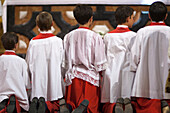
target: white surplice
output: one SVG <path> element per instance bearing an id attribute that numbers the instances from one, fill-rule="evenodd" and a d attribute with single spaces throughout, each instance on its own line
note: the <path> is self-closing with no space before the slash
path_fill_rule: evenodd
<path id="1" fill-rule="evenodd" d="M 128 29 L 128 26 L 122 25 L 118 25 L 116 29 L 108 33 L 104 36 L 104 41 L 106 45 L 106 51 L 108 63 L 108 68 L 104 71 L 102 88 L 101 95 L 101 102 L 104 103 L 108 102 L 113 103 L 115 103 L 118 97 L 130 97 L 131 91 L 132 88 L 131 88 L 133 81 L 134 77 L 134 73 L 132 72 L 130 72 L 130 50 L 133 43 L 133 41 L 136 35 L 136 33 Z"/>
<path id="2" fill-rule="evenodd" d="M 107 65 L 106 61 L 107 62 L 105 54 L 105 47 L 102 39 L 100 35 L 86 28 L 79 28 L 75 30 L 74 30 L 67 34 L 64 38 L 64 49 L 65 53 L 63 62 L 63 66 L 66 70 L 65 78 L 66 84 L 66 85 L 70 85 L 72 83 L 72 79 L 73 79 L 76 77 L 83 80 L 88 82 L 94 85 L 99 87 L 99 71 L 106 69 Z"/>
<path id="3" fill-rule="evenodd" d="M 58 99 L 63 97 L 64 93 L 64 84 L 63 77 L 61 74 L 61 69 L 63 50 L 63 44 L 62 40 L 58 37 L 54 36 L 51 31 L 43 32 L 40 31 L 40 33 L 37 37 L 41 38 L 37 40 L 35 36 L 30 42 L 29 45 L 27 52 L 26 60 L 28 64 L 30 73 L 31 75 L 32 86 L 31 99 L 30 97 L 31 101 L 33 97 L 44 97 L 46 101 L 49 101 L 58 100 Z M 51 34 L 52 36 L 45 37 L 47 36 L 45 35 L 50 35 Z"/>
<path id="4" fill-rule="evenodd" d="M 134 44 L 132 48 L 132 52 L 131 69 L 132 71 L 136 71 L 136 75 L 135 78 L 132 92 L 132 96 L 138 97 L 142 97 L 156 99 L 163 99 L 165 95 L 165 86 L 168 75 L 168 51 L 170 35 L 170 27 L 163 25 L 165 24 L 159 25 L 160 23 L 156 23 L 154 24 L 159 24 L 157 25 L 151 25 L 140 29 L 137 33 L 136 39 Z"/>
<path id="5" fill-rule="evenodd" d="M 26 61 L 23 59 L 15 55 L 1 55 L 0 58 L 0 76 L 0 102 L 4 100 L 9 98 L 9 96 L 14 94 L 17 98 L 21 107 L 27 111 L 28 111 L 29 107 L 29 103 L 27 94 L 26 89 L 30 89 L 30 81 L 27 70 L 28 67 Z M 5 52 L 15 52 L 10 50 L 9 50 Z"/>

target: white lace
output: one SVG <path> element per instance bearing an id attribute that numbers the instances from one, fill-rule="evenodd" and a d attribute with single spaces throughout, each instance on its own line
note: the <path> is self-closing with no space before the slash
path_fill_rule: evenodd
<path id="1" fill-rule="evenodd" d="M 65 82 L 66 82 L 66 86 L 70 85 L 72 83 L 72 79 L 76 78 L 74 77 L 81 79 L 90 83 L 94 85 L 94 86 L 98 86 L 99 88 L 99 80 L 100 79 L 96 80 L 87 74 L 81 73 L 83 72 L 74 71 L 73 74 L 69 73 L 66 75 L 68 75 Z M 99 74 L 98 75 L 99 77 Z"/>

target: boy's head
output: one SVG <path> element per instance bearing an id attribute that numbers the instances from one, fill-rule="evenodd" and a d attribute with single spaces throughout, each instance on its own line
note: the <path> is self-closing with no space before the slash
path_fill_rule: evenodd
<path id="1" fill-rule="evenodd" d="M 86 5 L 80 4 L 78 4 L 73 11 L 74 16 L 78 23 L 82 25 L 87 24 L 85 23 L 89 23 L 88 22 L 93 15 L 93 11 L 91 7 Z"/>
<path id="2" fill-rule="evenodd" d="M 151 5 L 149 9 L 149 14 L 150 18 L 152 21 L 156 21 L 157 22 L 162 21 L 166 19 L 167 12 L 167 8 L 165 4 L 164 3 L 159 1 L 160 2 L 155 2 L 152 4 Z"/>
<path id="3" fill-rule="evenodd" d="M 117 8 L 115 13 L 115 17 L 118 25 L 119 23 L 120 25 L 125 23 L 129 23 L 131 25 L 128 27 L 132 27 L 134 21 L 134 17 L 133 13 L 134 11 L 131 7 L 125 6 L 121 6 Z"/>
<path id="4" fill-rule="evenodd" d="M 13 32 L 6 32 L 8 33 L 4 33 L 1 38 L 2 43 L 5 49 L 8 50 L 13 50 L 16 46 L 16 45 L 18 42 L 18 36 Z"/>
<path id="5" fill-rule="evenodd" d="M 53 20 L 52 15 L 50 13 L 43 11 L 45 12 L 41 12 L 36 18 L 36 23 L 40 30 L 42 31 L 46 31 L 51 30 L 51 28 Z"/>

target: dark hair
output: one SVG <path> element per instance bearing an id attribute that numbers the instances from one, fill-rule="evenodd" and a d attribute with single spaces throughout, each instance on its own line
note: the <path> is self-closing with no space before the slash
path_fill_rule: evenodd
<path id="1" fill-rule="evenodd" d="M 149 13 L 152 20 L 153 21 L 157 21 L 155 22 L 162 21 L 165 19 L 167 13 L 167 9 L 166 5 L 162 2 L 155 2 L 153 3 L 152 3 L 149 9 Z"/>
<path id="2" fill-rule="evenodd" d="M 91 7 L 87 5 L 82 4 L 78 4 L 78 6 L 77 4 L 73 11 L 74 16 L 78 23 L 82 25 L 86 24 L 92 16 L 93 15 L 93 11 Z"/>
<path id="3" fill-rule="evenodd" d="M 115 17 L 117 22 L 117 24 L 121 24 L 125 23 L 127 18 L 132 15 L 134 11 L 131 7 L 125 6 L 121 6 L 117 8 L 115 13 Z"/>
<path id="4" fill-rule="evenodd" d="M 41 12 L 36 18 L 36 23 L 38 27 L 39 27 L 41 31 L 47 31 L 51 29 L 53 19 L 51 14 L 47 12 L 43 11 L 45 12 Z"/>
<path id="5" fill-rule="evenodd" d="M 15 46 L 18 42 L 18 35 L 17 37 L 16 33 L 12 32 L 7 32 L 3 34 L 1 38 L 2 43 L 5 49 L 8 50 L 12 50 L 16 47 Z"/>

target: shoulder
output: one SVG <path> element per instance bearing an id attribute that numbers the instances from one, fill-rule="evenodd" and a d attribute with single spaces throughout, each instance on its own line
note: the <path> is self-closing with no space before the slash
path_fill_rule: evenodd
<path id="1" fill-rule="evenodd" d="M 149 29 L 151 29 L 150 26 L 144 26 L 146 27 L 140 28 L 137 32 L 137 34 L 140 33 L 144 32 Z"/>
<path id="2" fill-rule="evenodd" d="M 67 35 L 71 35 L 72 34 L 84 32 L 85 33 L 95 33 L 95 32 L 89 29 L 83 29 L 80 28 L 73 30 L 66 34 Z"/>
<path id="3" fill-rule="evenodd" d="M 49 39 L 54 40 L 62 43 L 62 39 L 61 38 L 57 36 L 54 36 Z"/>
<path id="4" fill-rule="evenodd" d="M 0 58 L 2 60 L 7 61 L 5 60 L 10 61 L 14 61 L 26 63 L 25 59 L 22 58 L 16 55 L 1 55 Z"/>
<path id="5" fill-rule="evenodd" d="M 132 31 L 130 31 L 128 32 L 134 35 L 136 35 L 136 32 Z"/>
<path id="6" fill-rule="evenodd" d="M 12 55 L 14 58 L 15 59 L 21 62 L 26 62 L 25 59 L 22 58 L 16 55 Z"/>
<path id="7" fill-rule="evenodd" d="M 87 29 L 76 29 L 70 32 L 65 35 L 64 40 L 66 40 L 69 36 L 69 38 L 73 36 L 84 36 L 93 37 L 91 38 L 96 37 L 100 37 L 101 39 L 101 36 L 97 33 L 91 30 Z"/>
<path id="8" fill-rule="evenodd" d="M 52 42 L 52 43 L 57 44 L 59 46 L 63 46 L 63 40 L 59 37 L 56 36 L 52 38 L 56 41 Z M 52 39 L 52 41 L 53 41 L 53 40 Z"/>
<path id="9" fill-rule="evenodd" d="M 106 33 L 104 36 L 104 38 L 113 37 L 132 37 L 136 36 L 136 32 L 132 31 L 127 31 L 129 32 L 116 33 Z"/>
<path id="10" fill-rule="evenodd" d="M 170 27 L 168 26 L 164 26 L 160 25 L 162 26 L 158 25 L 153 25 L 155 26 L 146 26 L 138 30 L 137 34 L 138 32 L 138 34 L 143 33 L 147 33 L 159 31 L 164 32 L 168 31 L 169 32 L 170 31 Z"/>
<path id="11" fill-rule="evenodd" d="M 33 39 L 30 41 L 29 46 L 38 45 L 42 45 L 50 43 L 62 43 L 62 39 L 60 37 L 54 36 L 52 36 L 47 38 L 34 40 Z"/>
<path id="12" fill-rule="evenodd" d="M 170 29 L 170 27 L 165 25 L 155 25 L 151 26 L 148 26 L 141 28 L 145 30 L 146 29 L 154 29 L 152 30 L 157 29 L 168 29 L 166 30 Z"/>

